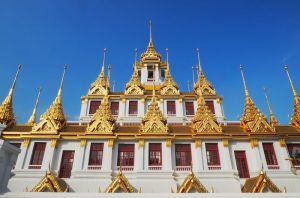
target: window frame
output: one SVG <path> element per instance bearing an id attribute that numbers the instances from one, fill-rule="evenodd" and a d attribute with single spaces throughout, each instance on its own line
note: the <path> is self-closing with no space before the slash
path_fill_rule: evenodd
<path id="1" fill-rule="evenodd" d="M 271 142 L 264 142 L 263 141 L 262 146 L 264 152 L 266 163 L 269 166 L 279 166 L 276 154 L 273 143 Z"/>
<path id="2" fill-rule="evenodd" d="M 96 112 L 100 106 L 102 101 L 100 100 L 90 100 L 89 102 L 88 115 L 93 115 L 95 112 L 96 114 Z M 96 105 L 91 105 L 94 103 L 99 103 L 99 105 L 97 108 Z M 93 112 L 90 111 L 93 110 Z"/>
<path id="3" fill-rule="evenodd" d="M 148 166 L 162 166 L 162 143 L 149 143 L 148 148 L 149 146 L 148 153 Z M 157 160 L 157 156 L 159 158 L 158 161 L 158 163 L 152 162 L 154 163 L 150 162 L 153 161 Z M 155 146 L 160 147 L 158 148 L 154 148 Z"/>
<path id="4" fill-rule="evenodd" d="M 122 166 L 132 167 L 134 166 L 135 154 L 135 144 L 133 143 L 121 143 L 123 144 L 118 144 L 117 162 L 117 166 L 120 166 L 120 161 L 122 161 Z M 124 160 L 125 157 L 127 157 L 129 158 Z M 121 156 L 120 153 L 123 153 Z M 123 154 L 126 153 L 125 155 Z M 125 161 L 126 163 L 123 162 Z"/>
<path id="5" fill-rule="evenodd" d="M 33 146 L 33 147 L 30 160 L 29 163 L 29 169 L 40 169 L 43 163 L 46 147 L 47 143 L 45 142 L 35 142 Z M 40 147 L 42 148 L 39 148 Z"/>
<path id="6" fill-rule="evenodd" d="M 94 142 L 93 141 L 90 145 L 90 151 L 89 155 L 88 166 L 102 166 L 103 162 L 104 147 L 104 143 Z M 99 146 L 99 148 L 94 148 L 97 146 Z M 93 157 L 97 158 L 93 160 L 92 157 L 95 158 Z"/>
<path id="7" fill-rule="evenodd" d="M 112 113 L 113 116 L 118 116 L 119 114 L 119 107 L 120 109 L 119 101 L 110 101 L 110 109 Z M 117 109 L 112 109 L 113 105 L 111 104 L 117 104 L 116 107 L 117 105 Z M 115 113 L 116 110 L 117 113 Z"/>
<path id="8" fill-rule="evenodd" d="M 166 107 L 167 113 L 167 115 L 170 116 L 176 116 L 176 100 L 167 100 L 166 103 L 167 109 Z M 173 107 L 175 109 L 172 109 Z M 171 109 L 169 109 L 170 107 Z M 171 104 L 173 105 L 170 105 Z"/>
<path id="9" fill-rule="evenodd" d="M 128 115 L 131 116 L 137 116 L 138 114 L 138 100 L 131 100 L 129 101 L 128 102 Z M 133 102 L 136 103 L 136 113 L 132 112 L 131 114 L 131 105 Z"/>
<path id="10" fill-rule="evenodd" d="M 185 115 L 188 116 L 194 116 L 195 114 L 195 106 L 193 101 L 185 101 Z M 191 104 L 192 105 L 188 108 L 192 108 L 190 110 L 192 109 L 192 114 L 188 114 L 188 111 L 187 104 Z"/>
<path id="11" fill-rule="evenodd" d="M 187 144 L 189 143 L 185 144 L 175 144 L 175 163 L 176 167 L 187 166 L 191 166 L 192 164 L 192 155 L 191 144 Z"/>
<path id="12" fill-rule="evenodd" d="M 220 154 L 218 146 L 218 143 L 205 143 L 206 154 L 207 162 L 208 167 L 213 166 L 221 166 Z"/>

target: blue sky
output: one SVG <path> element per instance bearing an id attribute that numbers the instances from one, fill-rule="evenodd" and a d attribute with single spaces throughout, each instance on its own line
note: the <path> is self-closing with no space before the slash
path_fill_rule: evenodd
<path id="1" fill-rule="evenodd" d="M 86 93 L 90 85 L 96 78 L 100 70 L 103 53 L 103 48 L 107 48 L 107 63 L 112 64 L 112 80 L 117 80 L 116 91 L 123 91 L 125 85 L 132 73 L 132 66 L 134 58 L 134 49 L 138 48 L 140 53 L 144 51 L 147 45 L 149 36 L 148 20 L 152 18 L 154 46 L 165 57 L 165 48 L 169 48 L 169 58 L 172 75 L 179 85 L 182 92 L 187 90 L 187 81 L 192 79 L 191 66 L 197 64 L 196 48 L 200 48 L 201 60 L 205 74 L 215 87 L 219 95 L 223 96 L 225 114 L 229 120 L 236 120 L 238 114 L 242 115 L 244 103 L 244 92 L 238 64 L 243 64 L 245 76 L 250 94 L 255 103 L 264 113 L 268 114 L 262 87 L 268 87 L 269 97 L 274 113 L 281 123 L 289 123 L 288 114 L 292 113 L 293 103 L 292 92 L 286 75 L 282 66 L 287 63 L 296 88 L 300 95 L 300 1 L 294 0 L 238 0 L 176 1 L 168 0 L 164 1 L 154 0 L 150 1 L 68 0 L 28 0 L 24 1 L 12 0 L 0 0 L 0 100 L 2 101 L 7 94 L 12 82 L 18 63 L 23 65 L 16 87 L 14 98 L 14 110 L 18 123 L 25 123 L 31 114 L 39 85 L 43 87 L 38 113 L 40 115 L 52 102 L 57 93 L 64 64 L 69 64 L 66 76 L 63 92 L 63 104 L 66 115 L 72 120 L 76 120 L 79 115 L 81 102 L 80 97 Z"/>

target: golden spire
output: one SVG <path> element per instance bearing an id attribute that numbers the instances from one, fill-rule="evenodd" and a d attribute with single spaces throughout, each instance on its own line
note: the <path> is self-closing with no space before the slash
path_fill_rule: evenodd
<path id="1" fill-rule="evenodd" d="M 250 96 L 247 88 L 246 83 L 244 76 L 243 70 L 242 69 L 242 65 L 240 65 L 240 69 L 244 87 L 246 97 L 246 101 L 244 109 L 244 113 L 243 116 L 240 121 L 241 126 L 248 132 L 251 133 L 273 133 L 275 132 L 275 128 L 268 123 L 266 118 L 255 105 Z"/>
<path id="2" fill-rule="evenodd" d="M 264 91 L 267 104 L 269 110 L 270 118 L 270 124 L 273 126 L 277 126 L 279 124 L 273 113 L 272 109 L 270 105 L 268 97 L 266 88 L 264 87 L 263 89 Z"/>
<path id="3" fill-rule="evenodd" d="M 38 90 L 38 94 L 35 104 L 32 114 L 29 119 L 27 123 L 27 124 L 32 126 L 36 124 L 36 112 L 40 96 L 42 90 L 41 86 Z"/>
<path id="4" fill-rule="evenodd" d="M 134 71 L 132 76 L 130 80 L 126 85 L 125 90 L 125 95 L 143 95 L 144 93 L 144 88 L 141 83 L 139 79 L 138 72 L 137 67 L 136 69 L 137 55 L 137 49 L 135 49 L 135 56 L 134 67 Z"/>
<path id="5" fill-rule="evenodd" d="M 46 111 L 45 113 L 40 116 L 40 121 L 32 129 L 33 132 L 45 132 L 56 133 L 62 130 L 66 125 L 66 119 L 64 115 L 61 96 L 62 96 L 62 89 L 64 81 L 65 73 L 66 73 L 67 65 L 64 65 L 64 69 L 58 93 L 52 104 L 50 106 Z"/>
<path id="6" fill-rule="evenodd" d="M 289 79 L 293 94 L 294 98 L 294 110 L 293 114 L 291 118 L 290 124 L 295 127 L 299 129 L 300 129 L 300 98 L 298 96 L 293 84 L 292 80 L 288 71 L 288 67 L 286 64 L 284 68 L 287 74 L 288 78 Z"/>
<path id="7" fill-rule="evenodd" d="M 86 132 L 89 133 L 95 133 L 108 134 L 112 134 L 116 127 L 115 120 L 112 114 L 109 104 L 108 100 L 108 96 L 107 92 L 106 92 L 97 111 L 96 111 L 86 129 Z"/>
<path id="8" fill-rule="evenodd" d="M 200 90 L 202 93 L 202 95 L 216 95 L 216 93 L 213 86 L 211 84 L 206 78 L 202 70 L 202 67 L 200 61 L 200 53 L 198 47 L 197 49 L 197 53 L 198 63 L 196 67 L 197 68 L 196 70 L 198 73 L 198 77 L 197 81 L 194 85 L 194 92 L 199 95 Z"/>
<path id="9" fill-rule="evenodd" d="M 145 61 L 149 61 L 153 62 L 151 61 L 160 62 L 161 60 L 161 55 L 156 52 L 154 46 L 152 39 L 152 23 L 150 19 L 149 24 L 149 41 L 148 46 L 146 52 L 144 52 L 141 56 L 141 60 L 145 62 Z"/>
<path id="10" fill-rule="evenodd" d="M 168 54 L 168 48 L 166 48 L 167 65 L 167 67 L 164 81 L 161 86 L 160 89 L 161 96 L 162 95 L 178 95 L 180 94 L 178 85 L 177 84 L 173 79 L 170 73 L 169 67 Z"/>
<path id="11" fill-rule="evenodd" d="M 98 77 L 94 83 L 93 82 L 88 92 L 88 95 L 105 95 L 106 91 L 110 92 L 109 91 L 109 83 L 105 76 L 105 72 L 104 69 L 105 65 L 106 51 L 107 51 L 105 47 L 104 50 L 103 60 L 102 64 L 101 71 Z M 108 89 L 105 88 L 108 87 Z"/>
<path id="12" fill-rule="evenodd" d="M 197 101 L 198 107 L 194 118 L 193 118 L 191 126 L 194 132 L 199 134 L 216 133 L 222 133 L 222 129 L 220 125 L 218 124 L 214 115 L 209 109 L 206 104 L 202 94 L 202 92 L 198 92 L 199 97 Z"/>
<path id="13" fill-rule="evenodd" d="M 164 118 L 162 113 L 158 105 L 156 96 L 155 95 L 155 87 L 154 82 L 153 80 L 153 85 L 152 98 L 147 111 L 144 117 L 141 122 L 140 133 L 149 134 L 164 134 L 168 133 L 168 129 L 167 120 Z M 154 78 L 155 80 L 155 76 L 154 74 Z"/>
<path id="14" fill-rule="evenodd" d="M 1 124 L 5 124 L 7 128 L 8 127 L 14 125 L 16 122 L 15 117 L 13 111 L 13 103 L 12 99 L 14 90 L 18 77 L 21 67 L 20 63 L 18 66 L 18 67 L 13 83 L 11 88 L 10 89 L 9 93 L 0 106 L 0 122 Z"/>

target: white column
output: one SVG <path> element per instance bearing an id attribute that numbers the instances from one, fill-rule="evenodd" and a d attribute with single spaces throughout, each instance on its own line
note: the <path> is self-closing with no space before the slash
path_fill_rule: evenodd
<path id="1" fill-rule="evenodd" d="M 79 171 L 83 169 L 83 164 L 85 160 L 84 159 L 86 148 L 86 141 L 85 143 L 82 139 L 83 142 L 80 143 L 80 146 L 75 152 L 73 167 L 72 171 Z"/>
<path id="2" fill-rule="evenodd" d="M 136 153 L 138 154 L 135 154 L 135 162 L 138 162 L 135 165 L 135 170 L 140 171 L 144 170 L 144 146 L 145 148 L 144 144 L 143 146 L 144 142 L 139 142 L 135 147 L 137 148 L 134 150 L 138 151 Z"/>
<path id="3" fill-rule="evenodd" d="M 290 157 L 286 146 L 285 144 L 281 146 L 279 141 L 274 141 L 274 148 L 277 159 L 280 166 L 280 169 L 288 170 L 289 171 L 291 167 L 291 162 L 289 160 L 285 160 L 288 159 Z"/>
<path id="4" fill-rule="evenodd" d="M 50 164 L 50 168 L 52 167 L 53 159 L 55 158 L 53 158 L 55 147 L 57 145 L 52 145 L 52 143 L 48 141 L 46 145 L 45 154 L 44 153 L 44 158 L 41 169 L 43 170 L 47 170 Z"/>
<path id="5" fill-rule="evenodd" d="M 176 100 L 176 116 L 179 117 L 183 117 L 183 101 L 181 98 L 180 100 Z"/>
<path id="6" fill-rule="evenodd" d="M 220 149 L 223 152 L 219 153 L 221 154 L 221 160 L 222 158 L 221 165 L 223 170 L 229 170 L 229 171 L 233 170 L 231 162 L 231 158 L 228 145 L 226 146 L 224 146 L 222 142 L 218 144 Z"/>
<path id="7" fill-rule="evenodd" d="M 27 155 L 28 151 L 28 149 L 29 145 L 25 146 L 24 143 L 24 141 L 21 146 L 21 151 L 17 159 L 16 165 L 15 166 L 15 170 L 23 169 L 24 167 L 25 159 Z"/>
<path id="8" fill-rule="evenodd" d="M 166 142 L 162 142 L 162 160 L 163 170 L 171 171 L 172 169 L 172 152 L 171 147 L 168 147 Z"/>
<path id="9" fill-rule="evenodd" d="M 106 171 L 111 171 L 112 169 L 113 152 L 113 146 L 109 147 L 108 145 L 108 141 L 107 140 L 104 144 L 103 160 L 102 163 L 102 169 Z"/>
<path id="10" fill-rule="evenodd" d="M 193 156 L 192 160 L 193 162 L 193 169 L 195 172 L 199 172 L 204 170 L 203 160 L 201 156 L 202 156 L 202 149 L 200 145 L 198 146 L 197 147 L 195 143 L 191 144 L 192 148 L 192 152 Z"/>
<path id="11" fill-rule="evenodd" d="M 266 170 L 267 170 L 267 166 L 265 162 L 264 161 L 266 160 L 262 160 L 260 154 L 258 146 L 256 147 L 252 147 L 254 148 L 250 149 L 251 154 L 252 158 L 251 156 L 252 165 L 254 166 L 252 170 L 256 172 L 259 172 L 257 171 L 261 170 L 263 164 L 263 168 Z"/>

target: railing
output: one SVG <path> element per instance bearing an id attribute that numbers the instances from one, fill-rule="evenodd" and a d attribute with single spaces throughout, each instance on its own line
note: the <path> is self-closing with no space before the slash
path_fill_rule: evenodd
<path id="1" fill-rule="evenodd" d="M 122 171 L 133 171 L 134 167 L 132 166 L 122 166 Z M 120 166 L 118 166 L 117 169 L 120 170 Z"/>
<path id="2" fill-rule="evenodd" d="M 268 169 L 275 170 L 280 169 L 279 165 L 268 165 Z"/>
<path id="3" fill-rule="evenodd" d="M 221 166 L 208 166 L 208 169 L 211 170 L 221 170 Z"/>
<path id="4" fill-rule="evenodd" d="M 176 166 L 176 171 L 191 171 L 191 166 Z"/>
<path id="5" fill-rule="evenodd" d="M 102 166 L 98 165 L 89 165 L 88 168 L 88 170 L 101 170 Z"/>
<path id="6" fill-rule="evenodd" d="M 149 165 L 148 170 L 162 170 L 162 166 L 150 166 Z"/>
<path id="7" fill-rule="evenodd" d="M 300 170 L 300 165 L 294 165 L 294 167 L 296 170 Z"/>
<path id="8" fill-rule="evenodd" d="M 28 169 L 41 169 L 41 165 L 30 165 L 29 164 Z"/>

